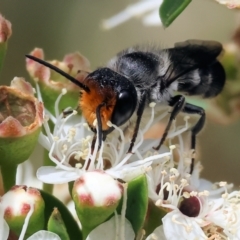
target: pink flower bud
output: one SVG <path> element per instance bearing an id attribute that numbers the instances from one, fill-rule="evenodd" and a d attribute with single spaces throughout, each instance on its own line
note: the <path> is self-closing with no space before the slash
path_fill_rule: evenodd
<path id="1" fill-rule="evenodd" d="M 91 230 L 103 222 L 114 212 L 117 207 L 122 196 L 123 188 L 121 184 L 116 180 L 109 175 L 103 172 L 97 171 L 87 172 L 81 177 L 75 181 L 73 188 L 72 194 L 77 214 L 83 227 L 83 235 L 87 236 Z"/>
<path id="2" fill-rule="evenodd" d="M 27 58 L 26 61 L 26 67 L 30 75 L 34 80 L 38 81 L 48 87 L 57 90 L 62 90 L 64 87 L 68 90 L 76 90 L 76 85 L 72 83 L 68 80 L 46 67 L 32 60 Z M 90 64 L 87 58 L 77 52 L 75 53 L 69 54 L 64 57 L 63 61 L 53 60 L 49 62 L 53 65 L 59 68 L 70 75 L 80 80 L 86 77 L 86 76 L 90 70 Z M 39 48 L 35 48 L 30 54 L 31 55 L 44 60 L 44 54 L 43 50 Z"/>
<path id="3" fill-rule="evenodd" d="M 24 224 L 28 224 L 26 232 L 26 236 L 30 236 L 35 232 L 44 229 L 44 210 L 45 204 L 42 198 L 40 193 L 37 189 L 29 187 L 23 186 L 18 186 L 16 185 L 9 190 L 1 199 L 0 203 L 4 213 L 4 217 L 9 226 L 11 231 L 18 236 L 21 234 L 25 220 L 28 215 L 31 215 L 29 220 L 30 221 Z"/>
<path id="4" fill-rule="evenodd" d="M 38 82 L 42 97 L 44 101 L 45 106 L 53 115 L 55 112 L 54 105 L 56 100 L 63 89 L 67 90 L 63 100 L 62 98 L 58 107 L 61 111 L 66 108 L 69 107 L 75 108 L 78 104 L 79 94 L 80 88 L 64 77 L 59 74 L 40 64 L 30 59 L 26 59 L 26 67 L 30 75 L 34 81 Z M 84 80 L 90 70 L 90 64 L 88 60 L 83 56 L 79 53 L 73 53 L 65 56 L 63 61 L 59 61 L 55 60 L 49 62 L 75 78 L 80 81 Z M 42 49 L 36 48 L 29 54 L 41 59 L 44 59 L 44 54 Z"/>
<path id="5" fill-rule="evenodd" d="M 5 86 L 0 86 L 0 137 L 20 137 L 24 135 L 32 132 L 41 126 L 43 121 L 43 104 L 36 99 L 33 94 L 33 90 L 30 84 L 28 83 L 22 78 L 15 77 L 11 83 L 11 87 Z"/>
<path id="6" fill-rule="evenodd" d="M 35 146 L 43 121 L 43 104 L 36 99 L 33 94 L 33 90 L 30 84 L 28 83 L 22 78 L 15 77 L 12 81 L 10 86 L 0 86 L 0 153 L 1 157 L 0 161 L 0 165 L 4 165 L 12 163 L 17 164 L 21 163 L 29 157 L 32 151 Z"/>
<path id="7" fill-rule="evenodd" d="M 0 43 L 6 42 L 10 37 L 12 33 L 11 24 L 8 20 L 6 20 L 0 13 Z"/>

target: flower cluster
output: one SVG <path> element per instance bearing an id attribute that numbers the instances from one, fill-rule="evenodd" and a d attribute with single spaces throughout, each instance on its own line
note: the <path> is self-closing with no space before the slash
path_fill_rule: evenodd
<path id="1" fill-rule="evenodd" d="M 161 22 L 159 18 L 159 6 L 161 5 L 162 1 L 163 0 L 140 0 L 140 1 L 134 4 L 130 5 L 125 9 L 112 17 L 108 19 L 103 21 L 102 26 L 104 29 L 108 30 L 117 26 L 129 20 L 134 17 L 142 17 L 142 21 L 144 25 L 149 26 L 157 26 L 161 25 Z"/>
<path id="2" fill-rule="evenodd" d="M 145 126 L 141 128 L 133 151 L 135 154 L 125 154 L 128 144 L 128 140 L 123 131 L 109 122 L 115 129 L 114 133 L 109 135 L 99 151 L 95 148 L 91 151 L 92 134 L 84 119 L 74 111 L 66 117 L 57 111 L 54 116 L 49 113 L 45 118 L 44 125 L 46 134 L 41 133 L 39 141 L 49 152 L 50 159 L 55 163 L 57 167 L 43 166 L 38 170 L 37 176 L 42 182 L 54 184 L 75 181 L 74 192 L 78 182 L 89 184 L 90 180 L 79 180 L 88 173 L 96 175 L 95 171 L 105 172 L 110 178 L 120 179 L 129 183 L 138 176 L 145 175 L 147 179 L 148 201 L 153 203 L 162 216 L 162 220 L 155 223 L 156 228 L 153 233 L 149 232 L 146 218 L 144 225 L 146 229 L 142 234 L 151 239 L 170 239 L 193 239 L 201 236 L 202 239 L 233 239 L 240 234 L 239 219 L 239 192 L 228 193 L 232 186 L 222 182 L 217 186 L 205 180 L 199 178 L 202 167 L 199 161 L 195 166 L 193 173 L 189 174 L 192 152 L 186 149 L 181 135 L 190 128 L 188 115 L 184 118 L 185 125 L 176 127 L 176 122 L 168 136 L 169 147 L 164 146 L 160 153 L 155 152 L 152 147 L 157 144 L 156 140 L 144 139 L 144 134 L 154 122 L 166 117 L 168 109 L 163 110 L 161 114 L 155 117 L 155 104 L 151 103 L 149 107 L 151 114 Z M 109 221 L 96 226 L 87 239 L 94 239 L 101 234 L 106 234 L 109 224 L 118 228 L 115 222 L 119 218 L 115 216 Z M 125 239 L 134 239 L 134 234 L 131 224 L 125 218 L 124 223 Z M 94 201 L 93 194 L 97 194 L 100 186 L 96 184 L 92 190 L 90 203 L 96 206 L 98 200 Z M 66 92 L 64 88 L 56 102 L 55 109 L 59 109 L 57 105 Z M 54 123 L 54 128 L 51 133 L 48 123 L 51 119 Z M 110 239 L 117 232 L 111 232 L 106 239 Z M 83 216 L 79 215 L 79 219 L 84 222 Z M 177 145 L 170 145 L 175 140 Z M 126 216 L 127 208 L 122 215 Z M 109 187 L 103 185 L 102 190 Z M 111 194 L 115 195 L 112 187 Z M 77 210 L 83 207 L 76 207 Z M 93 210 L 95 215 L 97 210 Z"/>
<path id="3" fill-rule="evenodd" d="M 225 182 L 213 183 L 200 178 L 202 167 L 200 162 L 193 164 L 194 152 L 186 146 L 184 139 L 191 128 L 189 116 L 183 116 L 181 125 L 176 119 L 169 130 L 166 141 L 159 151 L 153 150 L 160 140 L 146 138 L 146 134 L 155 123 L 161 123 L 165 129 L 165 121 L 169 114 L 169 107 L 159 106 L 152 102 L 147 106 L 131 153 L 126 153 L 129 147 L 133 130 L 131 124 L 123 129 L 108 121 L 107 125 L 114 129 L 100 145 L 98 136 L 99 132 L 97 118 L 95 122 L 96 132 L 95 136 L 81 115 L 81 109 L 75 110 L 79 91 L 75 86 L 63 77 L 28 58 L 26 62 L 27 70 L 35 85 L 35 89 L 22 78 L 14 78 L 10 86 L 0 86 L 0 166 L 4 187 L 0 186 L 1 193 L 0 204 L 0 238 L 4 240 L 11 239 L 30 240 L 45 239 L 49 240 L 72 239 L 96 240 L 101 239 L 110 240 L 114 239 L 121 240 L 145 239 L 149 240 L 214 239 L 232 240 L 240 239 L 240 191 L 232 191 L 233 185 Z M 68 183 L 70 201 L 75 205 L 75 219 L 64 204 L 47 191 L 23 185 L 15 185 L 16 170 L 18 165 L 29 158 L 37 139 L 46 151 L 51 164 L 44 163 L 37 171 L 37 178 L 45 184 L 59 184 Z M 54 60 L 51 63 L 80 81 L 85 78 L 90 70 L 90 62 L 79 53 L 65 55 L 62 62 Z M 138 13 L 150 12 L 159 5 L 159 1 L 142 1 L 124 12 L 125 19 L 119 18 L 105 23 L 109 28 L 136 14 L 131 10 L 138 8 Z M 11 25 L 0 16 L 0 35 L 6 42 L 11 33 Z M 43 50 L 36 48 L 30 54 L 44 60 Z M 136 120 L 135 112 L 130 121 Z M 151 14 L 144 19 L 149 19 Z"/>

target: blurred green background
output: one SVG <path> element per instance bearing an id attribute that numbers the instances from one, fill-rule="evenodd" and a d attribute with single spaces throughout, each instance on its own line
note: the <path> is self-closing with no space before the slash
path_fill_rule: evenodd
<path id="1" fill-rule="evenodd" d="M 104 19 L 108 18 L 122 10 L 128 5 L 138 1 L 122 0 L 77 0 L 79 1 L 68 0 L 0 0 L 0 11 L 6 18 L 12 22 L 13 34 L 10 40 L 8 52 L 1 76 L 1 82 L 8 84 L 14 76 L 23 76 L 27 79 L 29 79 L 28 75 L 25 69 L 25 62 L 24 55 L 30 52 L 35 47 L 39 47 L 44 49 L 46 59 L 62 59 L 65 54 L 72 52 L 79 51 L 89 59 L 91 63 L 92 69 L 103 65 L 119 51 L 127 47 L 137 44 L 153 43 L 160 46 L 167 47 L 171 47 L 176 41 L 183 41 L 187 39 L 200 39 L 217 40 L 223 43 L 228 42 L 239 21 L 237 10 L 230 10 L 216 3 L 212 0 L 194 0 L 188 7 L 169 28 L 165 29 L 161 27 L 147 27 L 143 25 L 140 19 L 133 19 L 109 31 L 105 31 L 101 28 L 101 24 Z M 240 182 L 240 120 L 228 126 L 224 126 L 208 121 L 204 130 L 200 135 L 198 139 L 198 152 L 201 151 L 201 158 L 204 168 L 202 176 L 214 181 L 221 181 L 234 182 L 238 186 Z M 39 147 L 33 154 L 32 159 L 40 164 L 41 149 Z"/>

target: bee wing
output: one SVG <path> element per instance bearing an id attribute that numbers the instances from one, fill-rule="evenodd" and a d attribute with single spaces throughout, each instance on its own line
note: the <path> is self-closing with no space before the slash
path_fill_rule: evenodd
<path id="1" fill-rule="evenodd" d="M 220 62 L 216 59 L 222 51 L 222 45 L 215 41 L 188 40 L 184 42 L 176 43 L 174 48 L 167 49 L 171 63 L 164 77 L 165 83 L 169 86 L 176 81 L 178 82 L 178 91 L 186 93 L 189 95 L 201 95 L 204 97 L 212 97 L 217 95 L 222 89 L 224 85 L 225 81 L 225 72 Z"/>
<path id="2" fill-rule="evenodd" d="M 175 43 L 174 48 L 178 50 L 182 50 L 185 52 L 192 54 L 196 54 L 198 59 L 204 59 L 208 61 L 209 60 L 217 58 L 219 55 L 223 50 L 222 44 L 216 41 L 212 41 L 196 40 L 187 40 L 187 41 Z"/>

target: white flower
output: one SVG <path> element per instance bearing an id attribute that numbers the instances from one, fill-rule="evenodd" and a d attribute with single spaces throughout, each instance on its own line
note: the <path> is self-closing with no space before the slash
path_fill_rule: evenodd
<path id="1" fill-rule="evenodd" d="M 157 227 L 153 232 L 153 233 L 149 235 L 146 239 L 147 240 L 166 240 L 166 238 L 164 232 L 162 224 L 161 226 Z"/>
<path id="2" fill-rule="evenodd" d="M 227 193 L 234 185 L 223 182 L 218 184 L 213 184 L 206 180 L 200 178 L 200 173 L 202 169 L 200 162 L 195 164 L 193 172 L 190 176 L 189 172 L 191 160 L 191 152 L 184 150 L 181 134 L 177 135 L 179 142 L 177 146 L 170 146 L 171 155 L 164 161 L 160 161 L 152 163 L 152 170 L 147 172 L 147 176 L 149 193 L 149 198 L 156 202 L 156 206 L 165 209 L 166 213 L 162 220 L 164 235 L 167 240 L 192 239 L 220 239 L 239 239 L 240 233 L 240 192 Z M 151 235 L 149 235 L 149 239 L 161 239 L 162 233 L 159 228 Z M 174 150 L 178 154 L 173 154 Z"/>
<path id="3" fill-rule="evenodd" d="M 44 240 L 42 239 L 47 240 L 61 240 L 59 236 L 56 234 L 55 233 L 43 230 L 39 231 L 35 233 L 26 240 Z"/>
<path id="4" fill-rule="evenodd" d="M 115 215 L 109 220 L 101 224 L 92 231 L 87 238 L 87 240 L 97 240 L 102 239 L 106 240 L 121 239 L 134 240 L 135 238 L 135 234 L 131 224 L 125 217 L 122 222 L 122 217 L 119 215 Z M 124 224 L 124 232 L 122 235 L 121 230 L 121 229 L 123 226 Z M 123 235 L 122 238 L 116 238 L 116 236 L 119 236 Z"/>
<path id="5" fill-rule="evenodd" d="M 240 0 L 215 0 L 219 3 L 225 5 L 229 8 L 231 9 L 236 8 L 240 8 Z"/>
<path id="6" fill-rule="evenodd" d="M 133 151 L 136 154 L 125 154 L 127 150 L 128 140 L 125 136 L 122 129 L 109 123 L 115 129 L 112 135 L 108 135 L 99 152 L 96 147 L 91 152 L 92 133 L 82 118 L 78 116 L 74 112 L 65 118 L 56 111 L 56 118 L 48 113 L 54 124 L 54 129 L 51 134 L 46 120 L 44 124 L 46 135 L 41 135 L 40 140 L 41 144 L 49 151 L 49 157 L 56 165 L 56 167 L 41 167 L 38 171 L 37 175 L 40 180 L 47 183 L 61 183 L 75 180 L 83 175 L 87 172 L 92 172 L 96 170 L 103 171 L 115 179 L 120 178 L 127 182 L 141 174 L 146 173 L 148 181 L 149 191 L 149 197 L 156 202 L 157 206 L 165 208 L 168 212 L 162 220 L 163 226 L 155 231 L 149 238 L 160 237 L 164 234 L 166 239 L 207 239 L 208 237 L 219 236 L 223 239 L 233 239 L 240 234 L 239 225 L 239 220 L 240 216 L 239 209 L 238 196 L 235 192 L 227 194 L 232 185 L 221 183 L 219 188 L 207 181 L 199 178 L 202 167 L 200 162 L 196 163 L 192 174 L 189 174 L 193 151 L 185 149 L 182 137 L 182 133 L 189 129 L 188 117 L 184 118 L 185 122 L 184 126 L 176 127 L 174 123 L 172 128 L 168 135 L 168 140 L 170 144 L 169 150 L 166 146 L 161 148 L 162 153 L 156 153 L 151 149 L 159 140 L 155 141 L 143 139 L 143 135 L 149 128 L 154 120 L 154 108 L 152 105 L 151 115 L 144 129 L 140 129 Z M 88 237 L 92 240 L 99 233 L 104 234 L 104 226 L 94 229 Z M 172 137 L 178 140 L 177 145 L 171 145 Z M 56 108 L 57 110 L 61 95 L 56 102 Z M 165 111 L 158 119 L 167 115 Z M 224 197 L 219 196 L 225 191 Z M 112 220 L 106 224 L 113 224 Z M 115 227 L 113 232 L 119 230 Z M 94 145 L 98 147 L 98 141 Z"/>
<path id="7" fill-rule="evenodd" d="M 3 216 L 4 214 L 4 212 L 0 203 L 0 232 L 1 240 L 7 240 L 9 235 L 9 227 L 5 220 Z"/>
<path id="8" fill-rule="evenodd" d="M 170 176 L 168 183 L 166 180 L 162 186 L 158 194 L 159 198 L 156 202 L 157 206 L 165 208 L 168 213 L 162 218 L 164 233 L 167 240 L 190 239 L 207 239 L 214 236 L 219 237 L 219 239 L 239 239 L 240 233 L 240 192 L 227 193 L 228 185 L 225 183 L 220 183 L 220 190 L 225 192 L 222 197 L 216 198 L 209 198 L 209 191 L 193 191 L 189 192 L 185 190 L 190 188 L 189 183 L 186 179 L 182 179 L 180 184 L 177 185 L 179 173 L 176 169 L 171 169 L 169 174 L 165 173 L 166 176 Z"/>
<path id="9" fill-rule="evenodd" d="M 115 129 L 112 135 L 108 135 L 107 140 L 102 143 L 102 147 L 98 153 L 96 146 L 91 153 L 92 133 L 87 125 L 81 117 L 76 115 L 75 111 L 64 119 L 62 114 L 58 114 L 58 103 L 66 91 L 64 91 L 57 100 L 55 106 L 56 117 L 48 113 L 49 117 L 54 122 L 54 129 L 52 134 L 48 125 L 46 115 L 44 124 L 46 135 L 40 134 L 39 142 L 49 151 L 49 157 L 56 165 L 56 167 L 48 166 L 44 166 L 37 170 L 37 175 L 38 179 L 44 182 L 53 184 L 58 183 L 64 183 L 75 180 L 81 176 L 84 172 L 98 170 L 104 171 L 113 177 L 122 179 L 127 182 L 136 177 L 148 171 L 152 162 L 165 161 L 165 158 L 171 154 L 166 148 L 162 147 L 163 153 L 157 153 L 151 148 L 157 143 L 154 141 L 144 140 L 143 135 L 150 127 L 154 120 L 154 103 L 150 108 L 151 114 L 149 119 L 144 128 L 140 130 L 133 150 L 134 154 L 130 153 L 126 154 L 127 148 L 126 140 L 122 129 L 110 123 Z M 187 130 L 189 126 L 186 120 L 186 125 L 179 128 L 173 127 L 173 130 L 169 132 L 169 139 Z M 162 115 L 158 116 L 157 120 L 167 115 L 165 111 Z M 98 146 L 98 137 L 95 145 Z M 141 151 L 138 150 L 141 146 Z"/>
<path id="10" fill-rule="evenodd" d="M 140 0 L 140 1 L 134 4 L 130 5 L 125 9 L 112 17 L 108 19 L 103 21 L 102 26 L 103 28 L 108 30 L 109 29 L 113 28 L 129 20 L 134 17 L 142 17 L 142 20 L 143 24 L 148 26 L 161 25 L 161 21 L 159 15 L 159 8 L 162 2 L 162 0 Z"/>

